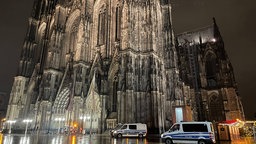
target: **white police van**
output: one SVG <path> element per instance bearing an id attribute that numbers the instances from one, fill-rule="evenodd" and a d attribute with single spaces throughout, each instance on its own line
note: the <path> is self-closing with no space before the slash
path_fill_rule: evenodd
<path id="1" fill-rule="evenodd" d="M 173 126 L 166 132 L 162 134 L 161 133 L 161 137 L 165 142 L 167 144 L 179 143 L 196 144 L 212 144 L 216 143 L 215 137 L 214 130 L 213 126 L 211 122 L 180 122 L 173 124 Z"/>
<path id="2" fill-rule="evenodd" d="M 124 124 L 120 126 L 119 126 L 113 130 L 111 131 L 111 135 L 114 137 L 119 137 L 117 138 L 126 137 L 137 137 L 141 138 L 146 137 L 147 133 L 147 126 L 146 124 L 138 123 L 130 123 L 128 124 Z"/>

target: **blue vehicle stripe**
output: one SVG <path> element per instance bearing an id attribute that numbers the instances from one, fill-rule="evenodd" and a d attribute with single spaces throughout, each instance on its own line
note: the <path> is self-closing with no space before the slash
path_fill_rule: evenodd
<path id="1" fill-rule="evenodd" d="M 210 138 L 210 134 L 207 132 L 199 132 L 201 133 L 195 132 L 186 132 L 188 133 L 184 133 L 170 134 L 165 134 L 164 137 L 172 137 L 173 139 L 176 138 L 187 138 L 192 139 L 190 138 L 195 139 L 196 139 L 200 137 L 205 137 L 203 138 L 208 139 Z"/>

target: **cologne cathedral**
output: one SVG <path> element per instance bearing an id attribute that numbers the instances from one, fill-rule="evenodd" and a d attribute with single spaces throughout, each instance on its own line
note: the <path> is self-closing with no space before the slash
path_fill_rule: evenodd
<path id="1" fill-rule="evenodd" d="M 172 123 L 179 121 L 207 121 L 218 122 L 236 119 L 244 119 L 244 115 L 240 96 L 239 96 L 232 66 L 224 48 L 224 43 L 215 20 L 209 26 L 193 31 L 174 35 L 172 21 L 171 0 L 35 0 L 21 52 L 17 75 L 15 76 L 10 96 L 6 119 L 17 121 L 12 126 L 13 131 L 24 130 L 25 126 L 22 120 L 27 119 L 32 120 L 28 128 L 43 133 L 54 131 L 62 132 L 71 129 L 77 132 L 92 132 L 102 133 L 120 123 L 143 123 L 147 124 L 149 132 L 160 133 L 170 127 Z"/>

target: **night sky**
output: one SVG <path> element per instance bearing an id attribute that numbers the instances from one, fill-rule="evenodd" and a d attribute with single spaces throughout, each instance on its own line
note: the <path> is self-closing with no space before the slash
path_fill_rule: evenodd
<path id="1" fill-rule="evenodd" d="M 256 111 L 256 35 L 256 0 L 172 0 L 172 6 L 174 30 L 176 34 L 204 27 L 212 24 L 212 17 L 215 17 L 224 41 L 226 50 L 233 66 L 237 83 L 238 83 L 239 93 L 242 98 L 246 119 L 250 120 L 255 119 L 254 114 Z M 33 0 L 6 0 L 0 2 L 0 52 L 0 91 L 3 92 L 10 93 L 13 81 L 17 71 L 20 54 L 27 29 L 28 23 L 28 19 L 31 13 L 33 2 Z"/>

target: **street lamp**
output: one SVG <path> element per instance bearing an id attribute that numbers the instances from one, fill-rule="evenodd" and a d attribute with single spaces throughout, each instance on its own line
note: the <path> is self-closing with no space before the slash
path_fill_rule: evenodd
<path id="1" fill-rule="evenodd" d="M 65 118 L 55 118 L 55 121 L 58 121 L 58 133 L 60 133 L 60 125 L 61 121 L 65 121 Z"/>
<path id="2" fill-rule="evenodd" d="M 83 124 L 83 129 L 82 134 L 85 134 L 85 120 L 88 118 L 85 116 L 81 116 L 80 119 L 83 120 L 82 126 Z"/>
<path id="3" fill-rule="evenodd" d="M 16 120 L 8 120 L 7 123 L 9 123 L 10 129 L 9 127 L 9 132 L 7 133 L 11 134 L 11 132 L 12 124 L 16 122 Z"/>
<path id="4" fill-rule="evenodd" d="M 31 123 L 33 121 L 30 119 L 26 119 L 22 121 L 25 123 L 26 123 L 25 133 L 25 137 L 26 137 L 27 131 L 28 123 Z"/>

